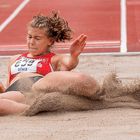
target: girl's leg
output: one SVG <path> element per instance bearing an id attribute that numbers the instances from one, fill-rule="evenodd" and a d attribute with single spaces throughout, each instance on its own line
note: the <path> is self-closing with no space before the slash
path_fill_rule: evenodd
<path id="1" fill-rule="evenodd" d="M 100 87 L 96 80 L 92 77 L 81 73 L 77 73 L 68 71 L 61 71 L 57 72 L 53 72 L 48 74 L 43 78 L 36 82 L 32 87 L 33 92 L 39 93 L 40 92 L 61 92 L 65 94 L 69 94 L 80 95 L 92 98 L 93 99 L 99 98 L 99 95 L 97 93 L 99 92 L 100 88 Z"/>
<path id="2" fill-rule="evenodd" d="M 25 97 L 21 92 L 17 91 L 8 91 L 10 92 L 5 92 L 0 94 L 0 99 L 7 99 L 12 100 L 18 102 L 24 102 L 25 101 Z"/>
<path id="3" fill-rule="evenodd" d="M 29 106 L 25 104 L 19 103 L 16 102 L 11 100 L 5 99 L 0 99 L 0 115 L 7 115 L 20 113 L 24 111 L 25 109 L 29 108 Z"/>

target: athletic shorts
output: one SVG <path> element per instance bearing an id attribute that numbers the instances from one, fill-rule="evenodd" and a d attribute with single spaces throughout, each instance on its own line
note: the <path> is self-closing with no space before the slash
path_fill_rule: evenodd
<path id="1" fill-rule="evenodd" d="M 24 92 L 22 93 L 26 92 L 29 92 L 31 89 L 33 84 L 39 80 L 40 79 L 44 77 L 42 76 L 36 76 L 32 77 L 22 78 L 16 81 L 8 87 L 5 91 L 5 92 L 12 91 L 20 91 L 21 93 Z"/>

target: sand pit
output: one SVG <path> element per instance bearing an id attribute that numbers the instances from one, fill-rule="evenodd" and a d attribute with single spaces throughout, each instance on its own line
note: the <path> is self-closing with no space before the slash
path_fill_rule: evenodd
<path id="1" fill-rule="evenodd" d="M 40 114 L 36 116 L 31 117 L 19 116 L 11 116 L 1 117 L 0 121 L 1 121 L 0 133 L 1 139 L 7 140 L 11 138 L 16 139 L 33 139 L 37 140 L 48 139 L 57 139 L 62 140 L 66 139 L 71 140 L 87 140 L 91 140 L 95 139 L 98 140 L 102 140 L 106 139 L 111 140 L 117 139 L 122 140 L 126 139 L 135 140 L 140 139 L 140 113 L 139 109 L 121 108 L 115 108 L 109 109 L 84 111 L 80 111 L 74 112 L 75 111 L 67 112 L 52 112 Z M 80 63 L 78 67 L 73 71 L 78 71 L 89 74 L 95 77 L 101 83 L 106 75 L 112 71 L 116 71 L 119 79 L 121 79 L 123 83 L 127 83 L 132 81 L 135 79 L 140 77 L 140 73 L 139 72 L 140 68 L 139 64 L 140 56 L 123 56 L 125 57 L 117 56 L 80 56 Z M 6 78 L 7 70 L 5 65 L 8 59 L 1 58 L 0 66 L 2 71 L 0 76 L 2 81 L 6 82 Z M 134 98 L 137 99 L 137 96 Z M 130 101 L 133 103 L 133 100 Z"/>

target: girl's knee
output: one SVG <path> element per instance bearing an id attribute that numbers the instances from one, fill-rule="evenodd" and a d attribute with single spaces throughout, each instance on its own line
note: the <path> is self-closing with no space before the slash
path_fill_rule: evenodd
<path id="1" fill-rule="evenodd" d="M 84 83 L 91 83 L 93 86 L 93 84 L 97 84 L 98 83 L 92 76 L 81 73 L 80 73 L 76 75 L 78 76 L 77 77 L 76 80 L 79 81 L 83 82 Z"/>
<path id="2" fill-rule="evenodd" d="M 94 93 L 99 91 L 100 90 L 100 86 L 97 80 L 95 79 L 91 76 L 84 74 L 81 73 L 77 75 L 77 80 L 76 81 L 79 86 L 85 90 L 89 92 L 90 92 Z"/>

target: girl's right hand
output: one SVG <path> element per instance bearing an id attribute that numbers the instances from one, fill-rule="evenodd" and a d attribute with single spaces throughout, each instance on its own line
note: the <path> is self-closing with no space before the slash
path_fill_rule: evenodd
<path id="1" fill-rule="evenodd" d="M 87 36 L 83 34 L 82 34 L 71 44 L 70 51 L 71 56 L 76 57 L 78 57 L 83 50 L 86 44 Z"/>

